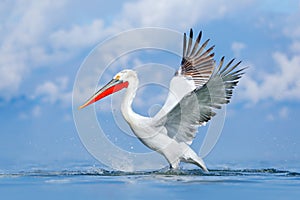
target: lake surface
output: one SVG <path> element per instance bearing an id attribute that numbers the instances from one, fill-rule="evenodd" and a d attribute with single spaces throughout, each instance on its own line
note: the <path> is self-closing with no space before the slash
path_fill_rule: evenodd
<path id="1" fill-rule="evenodd" d="M 210 173 L 202 173 L 202 171 L 197 169 L 191 170 L 182 170 L 176 171 L 164 170 L 149 172 L 139 172 L 129 173 L 103 170 L 102 168 L 83 166 L 85 167 L 74 167 L 62 170 L 54 170 L 42 168 L 34 168 L 14 172 L 8 171 L 0 171 L 0 189 L 1 199 L 71 199 L 159 199 L 253 199 L 299 199 L 300 195 L 300 174 L 298 170 L 281 170 L 273 168 L 251 169 L 210 169 Z"/>

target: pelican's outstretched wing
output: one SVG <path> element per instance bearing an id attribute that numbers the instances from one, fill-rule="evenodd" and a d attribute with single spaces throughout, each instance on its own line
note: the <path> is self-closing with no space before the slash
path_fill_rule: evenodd
<path id="1" fill-rule="evenodd" d="M 229 62 L 224 68 L 223 66 L 224 58 L 223 56 L 216 71 L 212 75 L 208 81 L 202 87 L 198 87 L 188 94 L 183 97 L 180 102 L 163 117 L 159 121 L 166 127 L 168 136 L 175 139 L 179 142 L 184 142 L 191 145 L 197 131 L 197 127 L 208 121 L 216 114 L 212 109 L 220 109 L 222 104 L 226 104 L 230 101 L 234 88 L 237 84 L 243 73 L 244 67 L 243 69 L 235 70 L 236 68 L 241 62 L 239 62 L 232 66 L 234 59 Z"/>
<path id="2" fill-rule="evenodd" d="M 204 51 L 204 50 L 207 45 L 209 41 L 209 39 L 208 39 L 202 44 L 200 48 L 198 48 L 202 36 L 202 32 L 199 33 L 194 45 L 192 44 L 193 42 L 193 31 L 194 30 L 190 29 L 190 35 L 188 41 L 188 45 L 187 42 L 186 33 L 184 33 L 183 46 L 183 53 L 182 58 L 181 65 L 179 69 L 176 74 L 178 76 L 182 75 L 183 76 L 192 78 L 196 87 L 200 87 L 204 85 L 209 79 L 213 72 L 215 64 L 215 62 L 213 58 L 215 54 L 210 52 L 213 50 L 214 46 L 211 46 L 208 50 Z"/>
<path id="3" fill-rule="evenodd" d="M 164 105 L 160 112 L 155 117 L 160 118 L 172 109 L 185 95 L 189 93 L 195 89 L 200 87 L 204 85 L 208 81 L 212 74 L 215 66 L 215 62 L 213 58 L 215 53 L 212 53 L 214 46 L 211 46 L 208 50 L 204 51 L 210 39 L 206 40 L 199 48 L 200 41 L 202 36 L 202 32 L 199 33 L 197 38 L 193 45 L 193 31 L 191 28 L 188 42 L 187 40 L 186 33 L 184 33 L 183 44 L 183 54 L 182 58 L 181 65 L 173 78 L 170 83 L 169 92 L 168 96 Z"/>

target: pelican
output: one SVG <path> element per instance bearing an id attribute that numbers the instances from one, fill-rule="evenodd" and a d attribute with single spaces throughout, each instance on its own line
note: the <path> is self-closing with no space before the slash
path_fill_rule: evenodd
<path id="1" fill-rule="evenodd" d="M 185 32 L 183 38 L 183 51 L 181 64 L 170 83 L 168 96 L 160 111 L 153 117 L 142 116 L 134 112 L 132 108 L 132 103 L 139 85 L 138 73 L 133 70 L 127 69 L 123 70 L 115 75 L 112 80 L 98 91 L 82 105 L 78 108 L 81 109 L 111 94 L 126 88 L 126 91 L 121 106 L 121 113 L 133 132 L 141 142 L 149 148 L 163 155 L 170 165 L 170 169 L 178 169 L 180 161 L 194 164 L 200 167 L 204 172 L 209 172 L 203 160 L 195 152 L 190 146 L 197 132 L 199 126 L 205 125 L 216 114 L 215 110 L 220 108 L 225 104 L 229 103 L 232 96 L 233 90 L 244 73 L 245 68 L 237 69 L 241 61 L 234 64 L 234 58 L 223 67 L 224 57 L 221 58 L 218 66 L 216 67 L 213 50 L 215 46 L 212 46 L 205 51 L 209 39 L 200 45 L 202 34 L 201 30 L 194 42 L 193 38 L 193 31 L 191 28 L 188 40 Z"/>

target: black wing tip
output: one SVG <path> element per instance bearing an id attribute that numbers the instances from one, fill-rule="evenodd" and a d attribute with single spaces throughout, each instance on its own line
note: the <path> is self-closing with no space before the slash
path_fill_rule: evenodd
<path id="1" fill-rule="evenodd" d="M 229 63 L 229 65 L 233 63 L 236 59 L 235 57 L 231 59 L 227 64 L 228 65 Z M 220 60 L 220 62 L 224 62 L 225 58 L 225 56 L 222 56 Z M 238 64 L 242 63 L 242 60 L 238 61 L 239 62 L 235 65 L 240 65 Z"/>
<path id="2" fill-rule="evenodd" d="M 199 43 L 201 39 L 203 34 L 202 30 L 200 31 L 199 32 L 199 33 L 196 39 L 196 42 Z M 189 38 L 193 39 L 194 33 L 193 29 L 191 27 L 190 29 Z M 184 38 L 188 37 L 187 36 L 187 34 L 185 31 L 184 33 Z M 207 39 L 204 43 L 208 43 L 210 40 L 211 39 Z"/>
<path id="3" fill-rule="evenodd" d="M 226 56 L 222 56 L 220 60 L 220 62 L 219 66 L 218 71 L 222 71 L 221 73 L 225 71 L 226 71 L 227 67 L 228 69 L 236 59 L 237 58 L 232 58 L 226 65 L 224 68 L 222 67 L 224 63 L 225 57 Z M 242 62 L 242 60 L 239 61 L 231 67 L 233 69 L 240 65 Z M 242 71 L 246 69 L 250 67 L 245 67 L 240 70 Z"/>
<path id="4" fill-rule="evenodd" d="M 197 40 L 199 43 L 202 36 L 202 31 L 200 31 L 197 38 Z"/>
<path id="5" fill-rule="evenodd" d="M 193 38 L 193 29 L 191 27 L 190 32 L 190 38 Z"/>
<path id="6" fill-rule="evenodd" d="M 206 51 L 208 52 L 212 51 L 215 47 L 215 45 L 213 45 Z"/>
<path id="7" fill-rule="evenodd" d="M 197 38 L 201 38 L 203 33 L 202 31 L 203 30 L 199 31 L 199 33 L 197 37 Z M 190 37 L 192 35 L 193 37 L 194 30 L 193 32 L 193 28 L 190 28 Z M 187 33 L 184 33 L 185 36 Z M 192 36 L 191 38 L 193 38 Z"/>

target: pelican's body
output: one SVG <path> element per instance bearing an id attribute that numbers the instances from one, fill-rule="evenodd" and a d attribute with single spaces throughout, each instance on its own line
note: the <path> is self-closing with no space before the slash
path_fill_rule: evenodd
<path id="1" fill-rule="evenodd" d="M 132 109 L 132 103 L 136 93 L 138 86 L 139 81 L 136 72 L 132 70 L 124 70 L 119 73 L 123 80 L 128 82 L 128 86 L 121 105 L 121 111 L 124 118 L 127 122 L 136 136 L 141 140 L 141 142 L 151 149 L 160 153 L 167 159 L 170 164 L 171 168 L 178 169 L 179 162 L 182 161 L 186 162 L 190 162 L 199 166 L 205 171 L 208 171 L 202 159 L 198 157 L 196 153 L 184 142 L 179 142 L 168 136 L 167 130 L 164 126 L 161 121 L 160 113 L 153 117 L 145 117 L 135 113 Z M 175 99 L 172 94 L 169 98 Z M 161 111 L 163 112 L 164 107 Z"/>
<path id="2" fill-rule="evenodd" d="M 139 115 L 132 110 L 132 103 L 139 85 L 138 75 L 135 71 L 127 69 L 120 72 L 105 86 L 101 89 L 79 108 L 84 107 L 114 92 L 127 88 L 121 106 L 121 111 L 124 118 L 141 142 L 151 149 L 163 155 L 169 163 L 171 168 L 178 168 L 180 161 L 196 164 L 204 171 L 208 171 L 203 161 L 194 151 L 190 146 L 196 134 L 198 127 L 204 124 L 212 118 L 216 113 L 212 110 L 221 108 L 221 105 L 228 103 L 232 95 L 232 91 L 237 84 L 242 74 L 242 69 L 234 71 L 240 62 L 231 67 L 233 59 L 223 68 L 224 56 L 221 60 L 217 70 L 214 69 L 215 65 L 214 54 L 210 53 L 214 47 L 209 48 L 208 50 L 202 53 L 209 40 L 207 40 L 199 49 L 201 31 L 196 41 L 192 46 L 193 33 L 191 29 L 190 38 L 187 45 L 186 35 L 184 34 L 183 58 L 179 69 L 170 83 L 169 94 L 163 107 L 154 117 L 147 117 Z"/>

